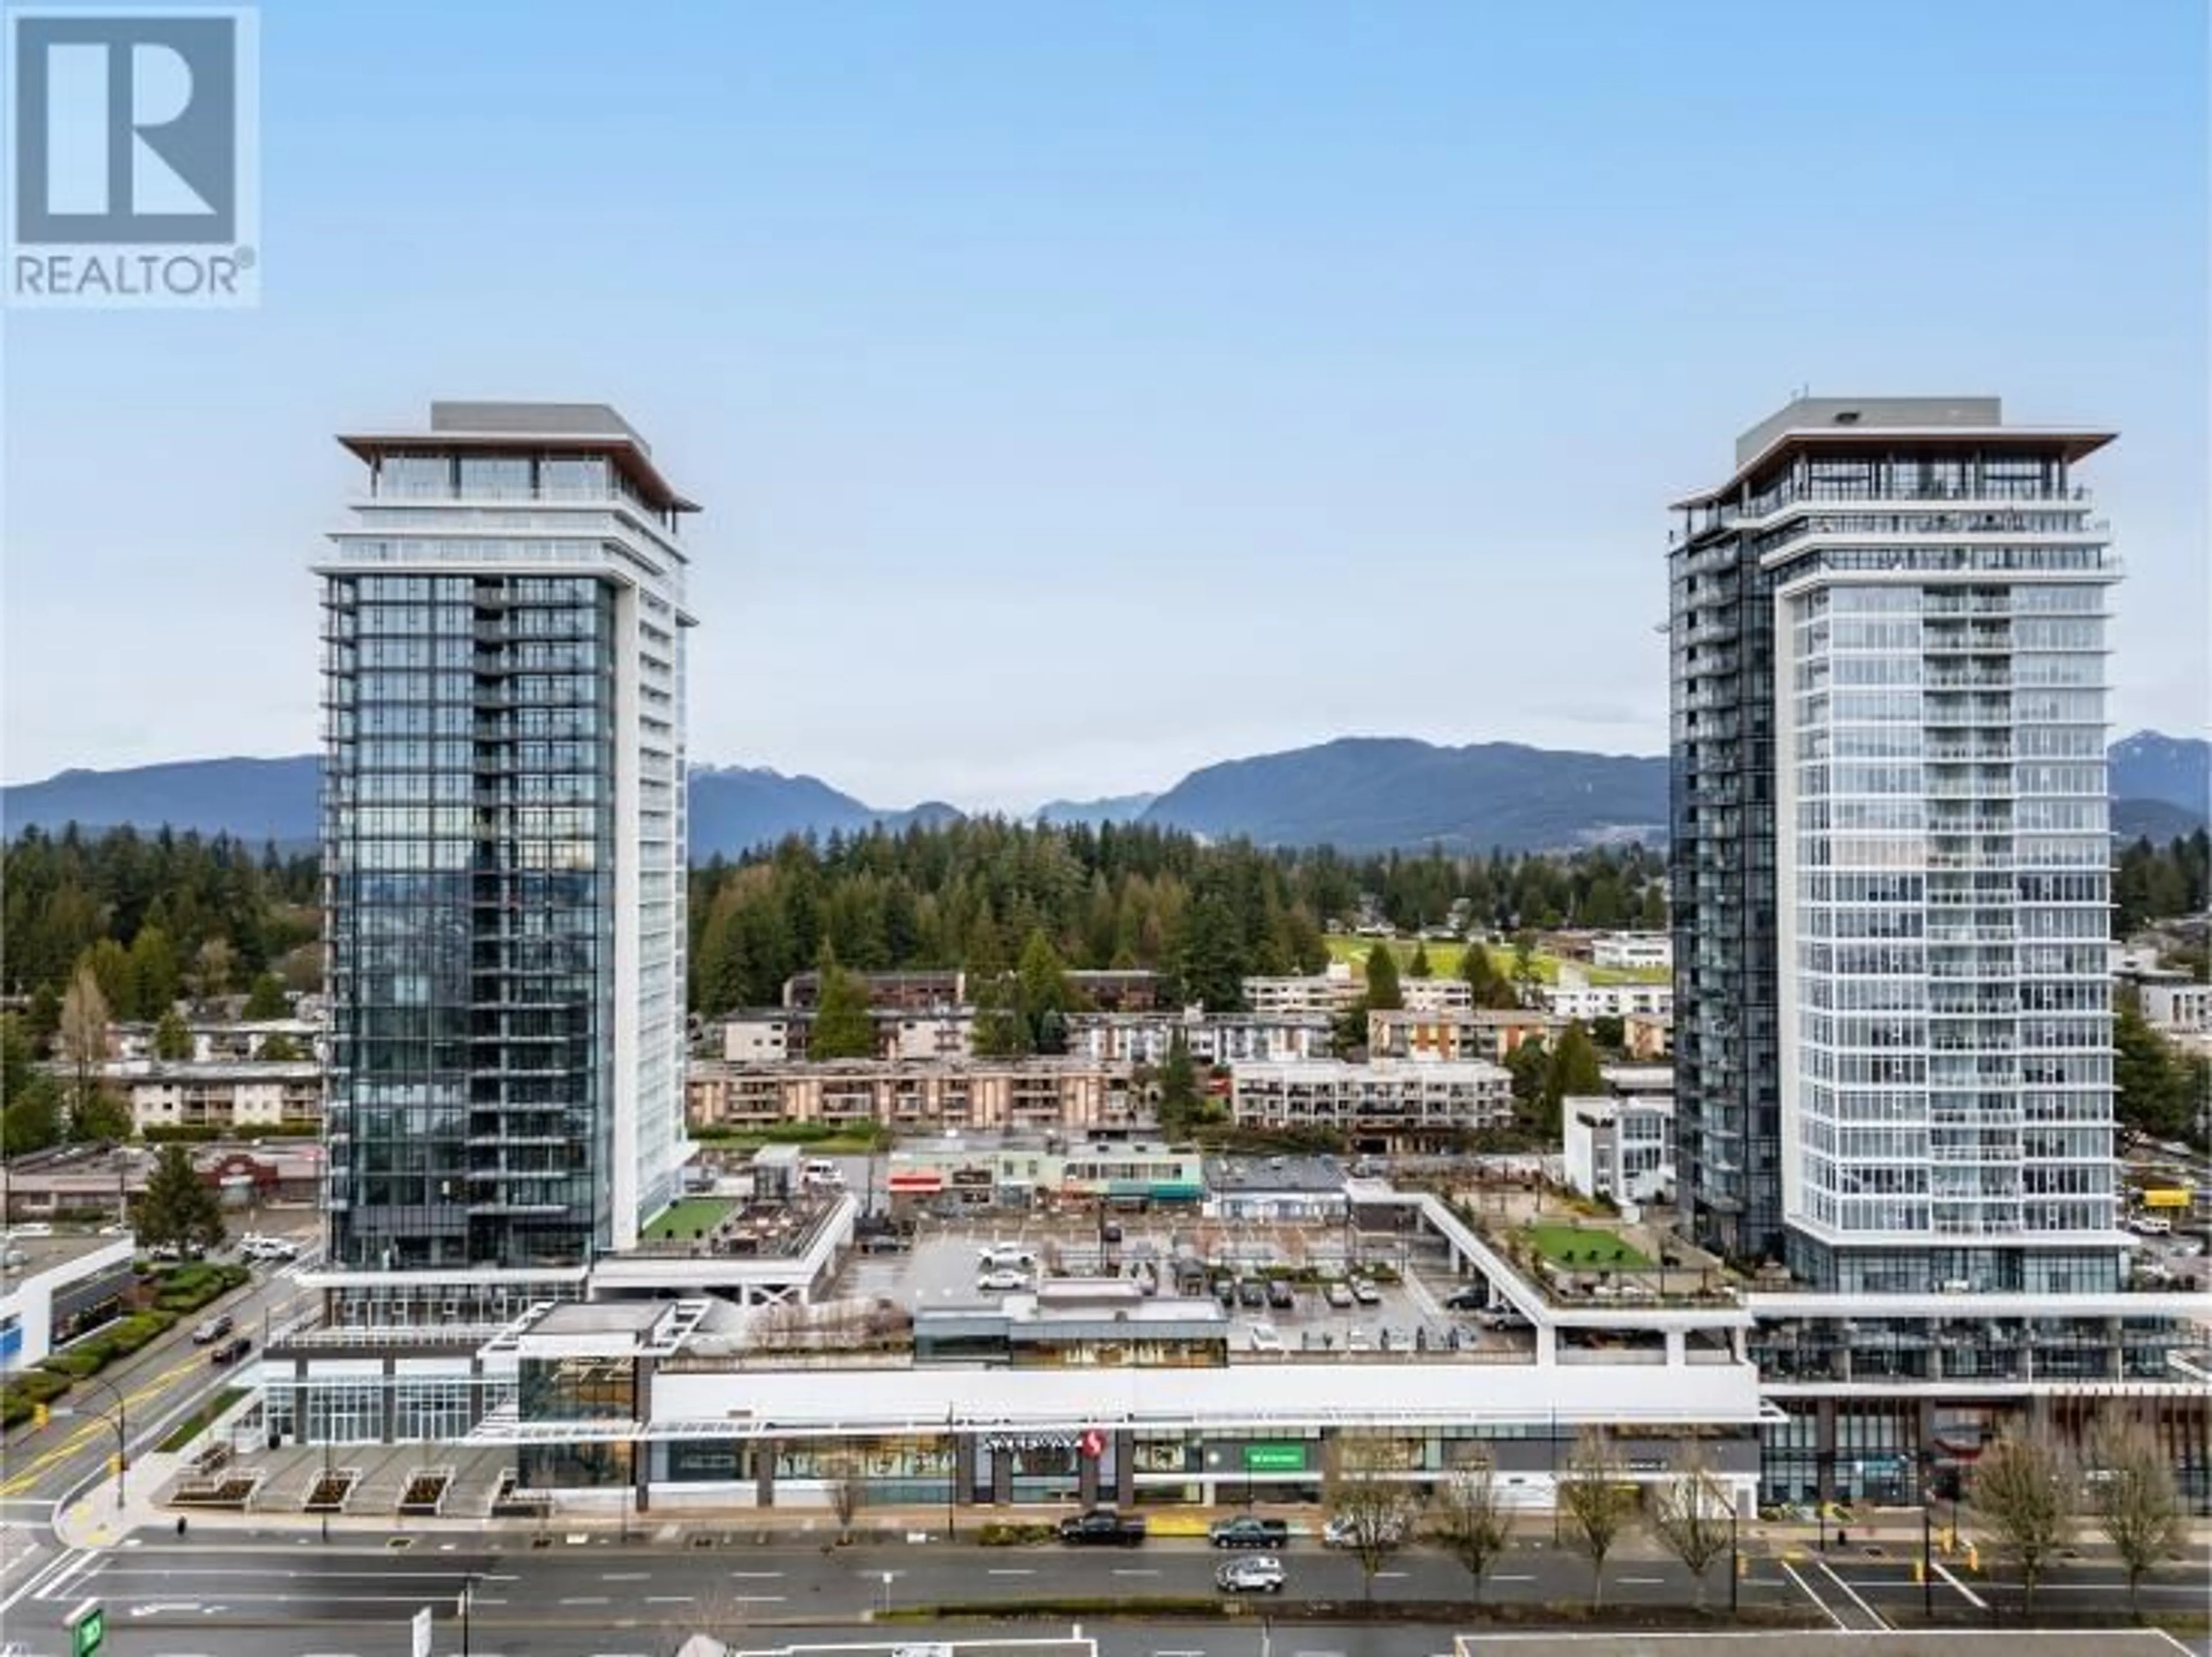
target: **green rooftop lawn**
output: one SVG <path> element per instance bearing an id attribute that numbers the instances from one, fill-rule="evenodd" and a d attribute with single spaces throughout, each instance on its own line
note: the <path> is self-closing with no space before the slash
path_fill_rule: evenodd
<path id="1" fill-rule="evenodd" d="M 665 1211 L 646 1227 L 642 1235 L 644 1241 L 690 1241 L 698 1235 L 712 1231 L 736 1205 L 726 1199 L 690 1199 L 678 1201 Z"/>
<path id="2" fill-rule="evenodd" d="M 1568 1253 L 1572 1255 L 1571 1266 L 1603 1269 L 1639 1270 L 1651 1267 L 1651 1259 L 1611 1232 L 1565 1223 L 1538 1223 L 1527 1228 L 1534 1247 L 1547 1259 L 1560 1263 Z"/>

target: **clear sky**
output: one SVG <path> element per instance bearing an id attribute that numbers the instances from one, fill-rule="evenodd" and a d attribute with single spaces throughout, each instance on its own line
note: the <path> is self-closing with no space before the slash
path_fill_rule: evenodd
<path id="1" fill-rule="evenodd" d="M 483 0 L 277 0 L 263 7 L 263 304 L 246 313 L 13 313 L 4 319 L 4 774 L 314 746 L 317 555 L 350 482 L 331 433 L 419 421 L 434 396 L 613 401 L 707 513 L 693 527 L 693 757 L 811 772 L 881 806 L 934 796 L 978 807 L 1166 786 L 1196 763 L 1358 732 L 1655 752 L 1665 744 L 1665 501 L 1726 474 L 1734 438 L 1792 392 L 2000 392 L 2014 420 L 2110 423 L 2123 440 L 2086 468 L 2124 553 L 2115 728 L 2202 733 L 2207 713 L 2207 38 L 2201 0 L 2088 7 L 1993 0 L 1867 0 L 1844 9 L 1705 0 L 1408 4 L 781 5 Z"/>

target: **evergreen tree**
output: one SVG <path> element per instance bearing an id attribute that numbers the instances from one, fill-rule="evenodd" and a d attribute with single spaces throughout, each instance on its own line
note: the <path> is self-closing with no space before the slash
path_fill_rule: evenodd
<path id="1" fill-rule="evenodd" d="M 159 925 L 150 923 L 142 927 L 130 946 L 129 961 L 136 1017 L 143 1019 L 157 1019 L 171 1009 L 181 988 L 181 969 L 175 950 L 166 931 Z"/>
<path id="2" fill-rule="evenodd" d="M 1547 1068 L 1541 1097 L 1540 1130 L 1548 1137 L 1557 1134 L 1562 1121 L 1561 1103 L 1565 1097 L 1599 1096 L 1605 1090 L 1599 1056 L 1586 1028 L 1577 1020 L 1559 1038 Z"/>
<path id="3" fill-rule="evenodd" d="M 1406 975 L 1415 980 L 1427 980 L 1433 976 L 1433 969 L 1424 940 L 1417 941 L 1415 950 L 1408 964 Z"/>
<path id="4" fill-rule="evenodd" d="M 1534 1041 L 1523 1041 L 1507 1053 L 1503 1063 L 1510 1073 L 1516 1116 L 1523 1126 L 1533 1131 L 1540 1126 L 1544 1113 L 1544 1097 L 1551 1067 L 1549 1057 L 1541 1045 Z"/>
<path id="5" fill-rule="evenodd" d="M 1018 1011 L 1029 1051 L 1049 1055 L 1065 1053 L 1066 1017 L 1073 1006 L 1073 998 L 1061 959 L 1042 929 L 1032 929 L 1024 943 L 1018 973 Z"/>
<path id="6" fill-rule="evenodd" d="M 254 978 L 241 1016 L 248 1021 L 271 1021 L 288 1017 L 290 1010 L 285 997 L 282 983 L 275 973 L 264 970 Z"/>
<path id="7" fill-rule="evenodd" d="M 184 1253 L 218 1247 L 225 1238 L 225 1227 L 216 1194 L 198 1175 L 184 1145 L 173 1144 L 163 1146 L 133 1211 L 133 1226 L 140 1245 L 148 1247 L 173 1247 Z"/>
<path id="8" fill-rule="evenodd" d="M 298 1062 L 305 1057 L 300 1045 L 286 1033 L 276 1032 L 270 1035 L 262 1041 L 256 1053 L 258 1060 L 270 1063 Z"/>
<path id="9" fill-rule="evenodd" d="M 173 1005 L 162 1013 L 154 1033 L 154 1047 L 156 1058 L 166 1062 L 189 1060 L 193 1055 L 194 1045 L 192 1035 L 184 1018 Z"/>
<path id="10" fill-rule="evenodd" d="M 864 984 L 857 975 L 839 965 L 834 954 L 825 947 L 819 967 L 819 994 L 809 1044 L 810 1057 L 818 1060 L 874 1058 L 877 1050 L 873 1023 Z"/>
<path id="11" fill-rule="evenodd" d="M 1365 989 L 1364 1001 L 1367 1011 L 1388 1011 L 1403 1008 L 1403 998 L 1395 954 L 1386 942 L 1377 941 L 1370 949 L 1365 961 Z"/>
<path id="12" fill-rule="evenodd" d="M 1474 1006 L 1486 1009 L 1510 1009 L 1519 1005 L 1519 998 L 1512 985 L 1498 969 L 1486 944 L 1479 936 L 1469 942 L 1462 960 L 1462 973 L 1469 985 Z"/>
<path id="13" fill-rule="evenodd" d="M 1184 1033 L 1178 1028 L 1172 1035 L 1170 1048 L 1159 1074 L 1160 1100 L 1158 1108 L 1159 1125 L 1164 1136 L 1172 1140 L 1186 1137 L 1196 1124 L 1202 1104 L 1196 1071 Z"/>
<path id="14" fill-rule="evenodd" d="M 1175 952 L 1176 970 L 1184 1000 L 1200 1005 L 1209 1012 L 1235 1011 L 1243 1006 L 1242 984 L 1243 949 L 1236 913 L 1223 894 L 1212 890 L 1197 900 L 1185 913 Z"/>
<path id="15" fill-rule="evenodd" d="M 27 1025 L 16 1014 L 0 1015 L 0 1149 L 10 1156 L 58 1144 L 63 1138 L 62 1096 L 54 1078 L 36 1068 L 34 1053 Z"/>

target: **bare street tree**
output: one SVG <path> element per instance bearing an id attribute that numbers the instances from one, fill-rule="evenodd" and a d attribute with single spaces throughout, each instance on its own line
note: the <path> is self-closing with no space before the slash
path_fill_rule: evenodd
<path id="1" fill-rule="evenodd" d="M 1460 1468 L 1445 1481 L 1434 1498 L 1435 1534 L 1444 1548 L 1470 1575 L 1471 1598 L 1480 1603 L 1486 1574 L 1509 1545 L 1510 1528 L 1493 1471 L 1486 1461 Z"/>
<path id="2" fill-rule="evenodd" d="M 1413 1488 L 1401 1477 L 1407 1464 L 1396 1440 L 1380 1434 L 1346 1434 L 1339 1436 L 1329 1447 L 1325 1478 L 1325 1496 L 1346 1549 L 1359 1561 L 1365 1595 L 1371 1599 L 1373 1579 L 1392 1555 L 1409 1539 L 1417 1503 Z"/>
<path id="3" fill-rule="evenodd" d="M 2081 1479 L 2073 1458 L 2046 1424 L 2033 1423 L 2000 1436 L 1980 1457 L 1974 1468 L 1971 1502 L 2001 1551 L 2014 1561 L 2021 1575 L 2024 1615 L 2033 1618 L 2036 1587 L 2050 1560 L 2073 1538 Z"/>
<path id="4" fill-rule="evenodd" d="M 865 1496 L 865 1465 L 858 1450 L 842 1447 L 826 1453 L 819 1463 L 832 1509 L 838 1524 L 838 1541 L 841 1545 L 850 1542 L 854 1520 Z"/>
<path id="5" fill-rule="evenodd" d="M 1631 1522 L 1638 1503 L 1637 1488 L 1629 1479 L 1625 1464 L 1601 1429 L 1588 1426 L 1582 1430 L 1559 1478 L 1555 1498 L 1567 1520 L 1575 1545 L 1590 1559 L 1593 1568 L 1592 1605 L 1601 1605 L 1603 1563 Z"/>
<path id="6" fill-rule="evenodd" d="M 1702 1611 L 1707 1603 L 1710 1567 L 1730 1549 L 1732 1502 L 1729 1489 L 1714 1475 L 1701 1448 L 1692 1442 L 1679 1460 L 1674 1473 L 1655 1487 L 1650 1494 L 1650 1508 L 1652 1526 L 1667 1548 L 1689 1569 L 1695 1585 L 1696 1605 Z"/>
<path id="7" fill-rule="evenodd" d="M 2150 1423 L 2138 1415 L 2100 1416 L 2091 1433 L 2089 1455 L 2094 1469 L 2088 1492 L 2101 1532 L 2112 1544 L 2126 1574 L 2132 1614 L 2140 1619 L 2139 1590 L 2142 1578 L 2183 1545 L 2186 1532 L 2184 1512 L 2172 1466 Z"/>

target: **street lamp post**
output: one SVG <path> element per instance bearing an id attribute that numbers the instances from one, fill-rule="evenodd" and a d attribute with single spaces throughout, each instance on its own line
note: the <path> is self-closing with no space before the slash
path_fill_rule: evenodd
<path id="1" fill-rule="evenodd" d="M 85 1382 L 102 1388 L 115 1402 L 112 1414 L 105 1417 L 114 1431 L 116 1442 L 115 1458 L 117 1483 L 116 1506 L 119 1513 L 125 1506 L 128 1459 L 126 1399 L 121 1391 L 110 1381 L 95 1375 L 82 1377 Z"/>

